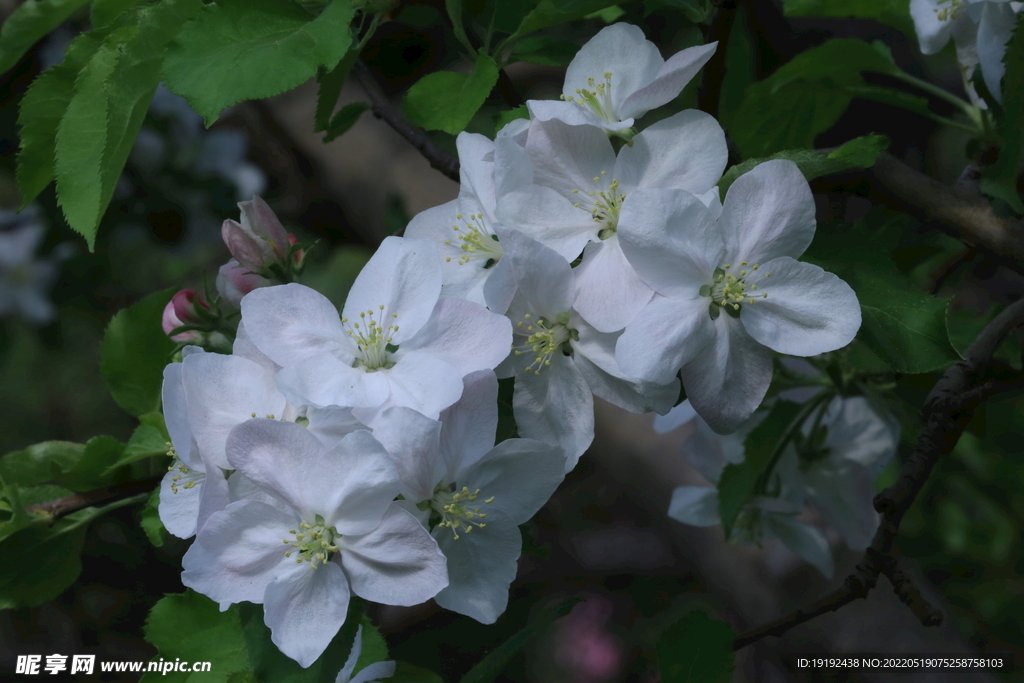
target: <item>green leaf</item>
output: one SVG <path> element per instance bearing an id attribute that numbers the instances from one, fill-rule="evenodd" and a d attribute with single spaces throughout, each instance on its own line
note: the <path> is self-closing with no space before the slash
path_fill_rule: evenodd
<path id="1" fill-rule="evenodd" d="M 184 660 L 213 662 L 211 671 L 194 675 L 190 672 L 169 672 L 166 676 L 156 673 L 148 673 L 141 680 L 145 682 L 158 681 L 209 683 L 228 680 L 230 674 L 251 668 L 238 611 L 233 607 L 221 613 L 216 603 L 204 596 L 189 590 L 182 594 L 165 596 L 151 609 L 144 628 L 146 640 L 158 648 L 159 656 L 166 661 L 173 661 L 177 658 Z"/>
<path id="2" fill-rule="evenodd" d="M 527 105 L 523 104 L 513 109 L 500 112 L 495 116 L 495 128 L 496 132 L 502 130 L 506 125 L 515 120 L 520 119 L 530 119 Z"/>
<path id="3" fill-rule="evenodd" d="M 464 675 L 459 683 L 490 683 L 501 673 L 519 650 L 529 642 L 546 632 L 555 620 L 569 613 L 575 604 L 582 601 L 576 598 L 572 598 L 560 602 L 543 610 L 526 626 L 489 653 Z"/>
<path id="4" fill-rule="evenodd" d="M 1017 188 L 1019 175 L 1024 164 L 1024 13 L 1017 15 L 1017 23 L 1004 55 L 1005 72 L 1002 83 L 1003 104 L 1002 115 L 998 121 L 999 132 L 1003 143 L 996 162 L 984 170 L 982 192 L 1005 200 L 1016 212 L 1024 214 Z"/>
<path id="5" fill-rule="evenodd" d="M 23 199 L 22 209 L 33 201 L 43 189 L 55 179 L 55 151 L 57 128 L 67 109 L 73 95 L 75 81 L 80 70 L 102 44 L 102 37 L 94 31 L 80 35 L 71 42 L 63 62 L 49 69 L 38 77 L 30 86 L 19 106 L 20 146 L 18 156 L 17 180 Z"/>
<path id="6" fill-rule="evenodd" d="M 142 0 L 92 0 L 90 11 L 90 22 L 94 28 L 101 28 L 106 27 L 114 23 L 122 14 L 122 13 L 140 3 Z"/>
<path id="7" fill-rule="evenodd" d="M 185 97 L 210 126 L 224 109 L 244 100 L 270 97 L 294 88 L 317 74 L 319 66 L 332 71 L 347 53 L 353 39 L 349 27 L 354 11 L 350 0 L 332 0 L 316 18 L 294 3 L 271 0 L 220 0 L 215 4 L 207 5 L 202 15 L 188 24 L 168 51 L 164 67 L 164 79 L 168 88 Z"/>
<path id="8" fill-rule="evenodd" d="M 73 466 L 57 478 L 58 483 L 74 490 L 85 491 L 110 483 L 107 473 L 117 470 L 116 464 L 123 453 L 126 446 L 110 436 L 98 436 L 92 438 L 86 443 L 82 455 Z"/>
<path id="9" fill-rule="evenodd" d="M 140 525 L 150 542 L 156 547 L 161 547 L 167 539 L 169 535 L 160 518 L 158 509 L 160 492 L 160 487 L 156 487 L 142 508 Z"/>
<path id="10" fill-rule="evenodd" d="M 620 3 L 623 0 L 540 0 L 532 11 L 524 17 L 516 32 L 516 35 L 524 35 L 545 27 L 581 18 Z"/>
<path id="11" fill-rule="evenodd" d="M 99 222 L 110 200 L 159 81 L 159 74 L 165 47 L 187 20 L 198 13 L 202 6 L 201 0 L 168 0 L 157 4 L 146 6 L 120 18 L 119 23 L 126 24 L 113 29 L 82 69 L 75 82 L 74 93 L 59 124 L 56 137 L 56 175 L 58 199 L 70 226 L 84 236 L 92 250 Z"/>
<path id="12" fill-rule="evenodd" d="M 125 447 L 119 460 L 112 464 L 104 474 L 109 474 L 115 470 L 131 463 L 153 457 L 166 456 L 169 449 L 168 445 L 169 439 L 162 413 L 153 412 L 139 416 L 140 425 L 136 428 Z"/>
<path id="13" fill-rule="evenodd" d="M 0 74 L 10 70 L 32 45 L 56 28 L 77 11 L 88 4 L 88 0 L 27 0 L 11 13 L 0 28 Z"/>
<path id="14" fill-rule="evenodd" d="M 533 9 L 535 2 L 531 0 L 487 0 L 482 6 L 481 10 L 477 14 L 472 6 L 467 8 L 474 17 L 479 25 L 483 27 L 492 27 L 494 31 L 510 34 L 516 31 L 526 13 Z"/>
<path id="15" fill-rule="evenodd" d="M 428 130 L 440 130 L 455 135 L 463 131 L 479 108 L 483 105 L 498 79 L 498 66 L 490 56 L 479 54 L 472 71 L 469 75 L 445 71 L 429 74 L 411 87 L 407 94 L 404 105 L 405 114 L 412 123 Z"/>
<path id="16" fill-rule="evenodd" d="M 913 374 L 940 370 L 961 358 L 950 343 L 946 322 L 947 301 L 927 294 L 900 273 L 889 256 L 894 237 L 893 230 L 905 218 L 897 214 L 890 220 L 880 219 L 877 213 L 869 213 L 866 219 L 853 226 L 832 224 L 820 227 L 804 258 L 839 276 L 853 288 L 860 302 L 863 321 L 857 339 L 898 372 Z"/>
<path id="17" fill-rule="evenodd" d="M 867 168 L 873 166 L 879 154 L 887 149 L 890 143 L 887 137 L 880 135 L 869 135 L 856 138 L 827 154 L 807 149 L 796 149 L 786 150 L 761 158 L 749 159 L 730 168 L 717 184 L 723 195 L 737 178 L 765 161 L 776 159 L 787 159 L 795 162 L 808 181 L 818 177 L 844 171 L 853 168 Z"/>
<path id="18" fill-rule="evenodd" d="M 371 664 L 388 660 L 388 648 L 385 640 L 368 616 L 364 614 L 361 618 L 362 630 L 362 650 L 353 671 L 354 675 Z"/>
<path id="19" fill-rule="evenodd" d="M 568 40 L 558 39 L 537 36 L 524 38 L 516 42 L 510 56 L 510 61 L 521 61 L 550 66 L 564 66 L 570 63 L 580 48 L 576 43 Z"/>
<path id="20" fill-rule="evenodd" d="M 757 494 L 784 436 L 795 427 L 794 422 L 802 409 L 802 405 L 786 401 L 778 401 L 763 420 L 748 434 L 744 442 L 744 462 L 737 464 L 728 464 L 723 471 L 718 488 L 720 518 L 726 537 L 730 537 L 734 525 L 744 505 Z"/>
<path id="21" fill-rule="evenodd" d="M 817 135 L 831 127 L 845 111 L 854 95 L 850 89 L 867 86 L 860 75 L 862 71 L 893 73 L 896 69 L 890 57 L 865 42 L 851 39 L 834 39 L 819 46 L 802 52 L 767 78 L 747 87 L 741 104 L 730 120 L 730 132 L 744 157 L 764 156 L 784 149 L 797 148 L 812 148 Z"/>
<path id="22" fill-rule="evenodd" d="M 270 629 L 264 624 L 263 606 L 249 603 L 242 603 L 236 606 L 241 622 L 249 657 L 250 666 L 260 680 L 278 683 L 333 683 L 351 651 L 357 629 L 366 603 L 356 596 L 352 596 L 345 622 L 319 659 L 307 668 L 302 668 L 293 660 L 282 654 L 272 642 Z"/>
<path id="23" fill-rule="evenodd" d="M 350 49 L 336 66 L 329 71 L 324 71 L 318 79 L 319 87 L 315 115 L 315 125 L 314 130 L 318 132 L 327 130 L 331 122 L 332 115 L 343 87 L 352 68 L 359 55 L 358 50 Z"/>
<path id="24" fill-rule="evenodd" d="M 0 458 L 0 480 L 12 484 L 16 483 L 23 486 L 46 483 L 56 480 L 60 473 L 70 470 L 82 456 L 85 449 L 84 445 L 63 441 L 49 441 L 30 446 L 25 449 L 7 454 Z"/>
<path id="25" fill-rule="evenodd" d="M 662 634 L 657 645 L 659 667 L 663 683 L 727 683 L 732 679 L 735 657 L 733 646 L 735 632 L 726 622 L 711 619 L 699 609 L 686 614 Z"/>
<path id="26" fill-rule="evenodd" d="M 789 16 L 829 17 L 874 19 L 899 29 L 904 33 L 913 36 L 914 28 L 905 0 L 784 0 L 784 13 Z"/>
<path id="27" fill-rule="evenodd" d="M 163 371 L 176 345 L 164 333 L 161 326 L 162 311 L 174 293 L 173 288 L 149 295 L 134 305 L 117 313 L 107 327 L 101 349 L 101 371 L 110 387 L 115 401 L 130 414 L 138 416 L 157 411 L 160 405 Z"/>
<path id="28" fill-rule="evenodd" d="M 100 508 L 90 507 L 65 516 L 50 526 L 38 523 L 22 529 L 4 539 L 0 545 L 0 556 L 7 558 L 22 558 L 21 561 L 0 563 L 0 609 L 9 609 L 22 606 L 35 606 L 55 598 L 76 580 L 81 570 L 80 554 L 87 526 L 91 521 L 112 510 L 144 500 L 144 495 L 124 499 Z"/>
<path id="29" fill-rule="evenodd" d="M 387 679 L 388 683 L 444 683 L 443 679 L 437 674 L 427 669 L 399 661 L 396 664 L 396 670 L 394 674 L 391 678 Z"/>
<path id="30" fill-rule="evenodd" d="M 372 106 L 366 102 L 355 102 L 347 105 L 340 110 L 331 121 L 325 135 L 323 140 L 325 143 L 330 142 L 344 134 L 357 122 L 361 115 Z"/>

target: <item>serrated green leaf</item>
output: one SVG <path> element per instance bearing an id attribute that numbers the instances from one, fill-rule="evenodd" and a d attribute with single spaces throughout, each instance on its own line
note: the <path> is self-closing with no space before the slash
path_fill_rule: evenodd
<path id="1" fill-rule="evenodd" d="M 110 436 L 98 436 L 92 438 L 86 443 L 81 457 L 66 471 L 60 474 L 57 479 L 58 483 L 76 491 L 84 491 L 100 487 L 111 482 L 106 475 L 108 471 L 112 472 L 116 470 L 115 465 L 124 453 L 125 445 Z"/>
<path id="2" fill-rule="evenodd" d="M 784 13 L 789 16 L 805 16 L 874 19 L 899 29 L 910 36 L 915 32 L 906 0 L 784 0 Z"/>
<path id="3" fill-rule="evenodd" d="M 71 469 L 84 453 L 85 447 L 81 444 L 62 441 L 48 441 L 30 446 L 22 450 L 9 453 L 0 458 L 0 480 L 9 484 L 28 486 L 50 482 L 56 480 L 60 473 Z"/>
<path id="4" fill-rule="evenodd" d="M 535 37 L 527 37 L 517 41 L 510 55 L 510 61 L 521 61 L 550 66 L 565 66 L 569 64 L 581 47 L 572 41 L 566 40 L 537 36 Z"/>
<path id="5" fill-rule="evenodd" d="M 555 620 L 569 613 L 575 604 L 582 601 L 576 598 L 572 598 L 560 602 L 545 609 L 533 618 L 528 625 L 513 635 L 489 653 L 464 675 L 459 683 L 491 683 L 505 668 L 518 651 L 530 641 L 545 633 Z"/>
<path id="6" fill-rule="evenodd" d="M 99 516 L 121 507 L 139 502 L 144 496 L 133 496 L 100 508 L 92 507 L 67 515 L 49 526 L 44 523 L 36 523 L 9 536 L 0 543 L 0 557 L 20 559 L 16 561 L 0 563 L 0 609 L 9 609 L 22 606 L 35 606 L 55 598 L 76 580 L 81 570 L 80 552 L 88 524 Z"/>
<path id="7" fill-rule="evenodd" d="M 411 122 L 428 130 L 440 130 L 455 135 L 463 131 L 477 111 L 483 104 L 498 80 L 498 66 L 491 57 L 482 54 L 477 57 L 472 71 L 469 75 L 445 71 L 429 74 L 411 87 L 405 99 L 404 108 L 406 116 Z"/>
<path id="8" fill-rule="evenodd" d="M 533 9 L 535 3 L 531 0 L 487 0 L 482 6 L 480 13 L 474 13 L 473 7 L 466 7 L 474 16 L 478 24 L 485 27 L 490 27 L 495 31 L 510 34 L 516 30 L 527 13 Z"/>
<path id="9" fill-rule="evenodd" d="M 495 128 L 496 132 L 501 131 L 507 125 L 513 121 L 519 119 L 530 119 L 527 105 L 523 104 L 513 109 L 500 112 L 495 116 Z"/>
<path id="10" fill-rule="evenodd" d="M 388 683 L 444 683 L 443 679 L 437 674 L 427 669 L 399 661 L 396 664 L 396 669 L 394 674 L 391 678 L 387 679 Z"/>
<path id="11" fill-rule="evenodd" d="M 532 11 L 524 17 L 516 32 L 516 35 L 524 35 L 545 27 L 584 17 L 611 6 L 619 4 L 622 0 L 540 0 Z"/>
<path id="12" fill-rule="evenodd" d="M 271 97 L 296 87 L 315 75 L 320 67 L 332 71 L 350 48 L 352 38 L 349 26 L 354 14 L 351 0 L 332 0 L 316 18 L 296 4 L 274 0 L 221 0 L 215 4 L 207 5 L 201 16 L 187 25 L 169 50 L 164 65 L 164 79 L 168 88 L 184 97 L 205 118 L 207 126 L 211 125 L 224 109 L 244 100 Z"/>
<path id="13" fill-rule="evenodd" d="M 723 471 L 718 487 L 720 520 L 727 538 L 731 535 L 732 529 L 744 505 L 756 494 L 767 469 L 771 464 L 784 436 L 790 429 L 795 428 L 794 421 L 802 409 L 802 405 L 786 401 L 778 401 L 763 420 L 749 432 L 744 442 L 744 462 L 737 464 L 729 463 Z"/>
<path id="14" fill-rule="evenodd" d="M 221 613 L 217 603 L 189 589 L 183 594 L 167 595 L 154 605 L 145 623 L 144 632 L 147 641 L 157 647 L 161 658 L 172 661 L 177 658 L 194 661 L 209 661 L 214 663 L 209 672 L 194 674 L 190 672 L 148 673 L 141 679 L 145 683 L 156 681 L 211 683 L 228 680 L 231 674 L 251 668 L 238 612 L 235 606 Z"/>
<path id="15" fill-rule="evenodd" d="M 352 674 L 356 674 L 370 664 L 388 660 L 388 648 L 385 640 L 368 616 L 364 614 L 361 619 L 362 629 L 362 650 Z"/>
<path id="16" fill-rule="evenodd" d="M 315 123 L 314 130 L 318 132 L 327 130 L 331 122 L 332 115 L 343 87 L 352 68 L 359 55 L 357 50 L 351 48 L 333 69 L 324 72 L 318 79 L 319 85 L 315 115 Z"/>
<path id="17" fill-rule="evenodd" d="M 151 494 L 142 509 L 140 520 L 140 525 L 150 542 L 156 547 L 161 547 L 167 539 L 169 535 L 159 516 L 159 503 L 160 487 L 157 487 Z"/>
<path id="18" fill-rule="evenodd" d="M 731 680 L 734 667 L 735 655 L 733 645 L 735 634 L 732 628 L 725 622 L 711 619 L 701 611 L 697 610 L 688 613 L 665 631 L 659 639 L 657 649 L 662 683 L 727 683 Z"/>
<path id="19" fill-rule="evenodd" d="M 860 72 L 867 71 L 893 73 L 896 68 L 890 57 L 863 41 L 850 39 L 835 39 L 799 54 L 767 78 L 747 87 L 741 105 L 729 121 L 730 131 L 744 157 L 764 156 L 784 149 L 813 147 L 815 137 L 832 126 L 845 111 L 854 95 L 849 88 L 866 87 Z"/>
<path id="20" fill-rule="evenodd" d="M 110 387 L 115 401 L 130 414 L 138 416 L 159 410 L 163 369 L 169 361 L 175 345 L 164 333 L 161 326 L 162 311 L 175 292 L 172 288 L 149 295 L 129 308 L 118 312 L 112 319 L 105 332 L 101 350 L 101 371 Z"/>
<path id="21" fill-rule="evenodd" d="M 323 139 L 325 143 L 330 142 L 347 132 L 358 120 L 362 114 L 370 108 L 370 104 L 366 102 L 355 102 L 347 105 L 340 110 L 331 121 Z"/>
<path id="22" fill-rule="evenodd" d="M 32 45 L 56 28 L 78 10 L 88 4 L 88 0 L 28 0 L 14 9 L 0 28 L 0 74 L 10 70 Z"/>
<path id="23" fill-rule="evenodd" d="M 887 137 L 880 135 L 870 135 L 856 138 L 827 154 L 808 149 L 795 149 L 778 152 L 767 157 L 751 159 L 731 167 L 717 184 L 723 195 L 737 178 L 761 163 L 774 159 L 787 159 L 795 162 L 808 181 L 821 176 L 837 173 L 852 168 L 866 168 L 873 166 L 879 154 L 887 149 L 890 143 Z"/>
<path id="24" fill-rule="evenodd" d="M 1002 114 L 998 121 L 999 134 L 1002 139 L 1002 145 L 996 162 L 983 171 L 983 180 L 989 180 L 988 189 L 981 188 L 987 194 L 1001 198 L 1019 213 L 1024 213 L 1019 207 L 1021 202 L 1017 189 L 1018 177 L 1024 165 L 1024 12 L 1017 16 L 1015 29 L 1007 45 L 1003 60 L 1005 71 L 1002 83 Z"/>
<path id="25" fill-rule="evenodd" d="M 302 668 L 293 660 L 282 654 L 272 642 L 270 630 L 264 623 L 263 606 L 249 603 L 242 603 L 236 606 L 240 617 L 251 667 L 260 680 L 278 683 L 333 683 L 350 654 L 361 616 L 365 609 L 365 601 L 352 595 L 346 620 L 321 657 L 307 668 Z"/>
<path id="26" fill-rule="evenodd" d="M 121 17 L 122 13 L 140 3 L 143 0 L 92 0 L 90 8 L 90 22 L 94 28 L 101 28 L 106 27 L 112 24 Z"/>
<path id="27" fill-rule="evenodd" d="M 152 457 L 166 456 L 169 449 L 167 445 L 169 438 L 162 413 L 154 412 L 139 416 L 140 424 L 135 430 L 125 446 L 120 459 L 111 465 L 104 474 L 108 475 L 119 468 L 134 462 Z"/>

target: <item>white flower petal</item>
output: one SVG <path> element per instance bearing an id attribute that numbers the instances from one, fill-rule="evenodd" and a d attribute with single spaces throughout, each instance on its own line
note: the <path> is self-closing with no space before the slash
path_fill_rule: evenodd
<path id="1" fill-rule="evenodd" d="M 606 240 L 590 243 L 585 247 L 580 265 L 574 270 L 576 283 L 576 298 L 573 306 L 586 321 L 602 332 L 614 332 L 622 329 L 633 320 L 654 295 L 654 291 L 643 282 L 624 255 L 620 246 L 618 235 L 613 235 Z"/>
<path id="2" fill-rule="evenodd" d="M 619 110 L 632 94 L 649 84 L 656 78 L 665 62 L 654 44 L 646 39 L 641 28 L 625 23 L 617 23 L 606 27 L 600 31 L 579 50 L 567 69 L 563 92 L 566 97 L 577 97 L 577 89 L 595 90 L 595 85 L 590 84 L 589 79 L 593 79 L 595 84 L 605 82 L 605 73 L 611 72 L 611 96 L 613 120 L 625 118 L 632 114 L 619 115 Z"/>
<path id="3" fill-rule="evenodd" d="M 387 378 L 383 372 L 368 372 L 363 368 L 357 368 L 326 353 L 308 358 L 282 369 L 276 376 L 276 386 L 292 405 L 310 405 L 318 407 L 338 406 L 362 408 L 376 407 L 387 401 L 391 391 Z"/>
<path id="4" fill-rule="evenodd" d="M 433 597 L 448 584 L 446 561 L 436 542 L 412 515 L 399 507 L 391 505 L 377 528 L 364 535 L 348 535 L 341 539 L 341 563 L 349 579 L 354 593 L 365 599 L 382 604 L 408 606 L 419 604 Z"/>
<path id="5" fill-rule="evenodd" d="M 308 563 L 294 564 L 267 587 L 264 602 L 265 623 L 271 629 L 271 640 L 281 652 L 306 668 L 313 664 L 326 649 L 345 621 L 350 599 L 349 586 L 341 567 L 333 562 L 328 562 L 314 569 Z"/>
<path id="6" fill-rule="evenodd" d="M 506 254 L 505 258 L 509 260 L 516 282 L 516 296 L 525 300 L 532 311 L 548 318 L 552 318 L 568 311 L 573 304 L 576 292 L 575 275 L 569 263 L 553 249 L 519 231 L 504 229 L 500 233 Z"/>
<path id="7" fill-rule="evenodd" d="M 767 514 L 762 517 L 765 527 L 785 545 L 792 552 L 812 564 L 828 578 L 832 577 L 834 573 L 834 563 L 828 541 L 819 529 L 799 521 L 792 516 L 786 515 Z"/>
<path id="8" fill-rule="evenodd" d="M 531 128 L 526 148 L 534 167 L 534 183 L 552 189 L 570 201 L 578 201 L 576 190 L 580 192 L 588 192 L 596 187 L 595 177 L 607 182 L 612 179 L 601 178 L 602 173 L 610 173 L 615 169 L 616 155 L 606 133 L 602 129 L 589 126 L 573 126 L 557 120 L 535 122 Z"/>
<path id="9" fill-rule="evenodd" d="M 728 189 L 719 223 L 724 235 L 729 259 L 759 264 L 783 256 L 798 258 L 811 243 L 816 228 L 814 199 L 807 181 L 793 161 L 778 159 L 764 162 L 739 177 Z"/>
<path id="10" fill-rule="evenodd" d="M 463 370 L 450 364 L 445 360 L 425 351 L 411 351 L 402 355 L 394 367 L 381 373 L 386 377 L 390 391 L 390 399 L 379 407 L 378 413 L 392 406 L 405 406 L 413 409 L 432 419 L 436 419 L 441 411 L 456 401 L 461 395 Z M 371 425 L 374 418 L 367 417 L 364 421 Z"/>
<path id="11" fill-rule="evenodd" d="M 281 510 L 258 501 L 244 500 L 235 502 L 210 517 L 183 558 L 182 583 L 218 602 L 235 603 L 245 601 L 262 604 L 266 587 L 281 573 L 283 567 L 295 561 L 286 557 L 282 541 L 289 537 L 289 529 L 294 528 L 302 520 L 293 512 Z"/>
<path id="12" fill-rule="evenodd" d="M 206 476 L 204 472 L 198 472 L 193 470 L 191 474 L 183 474 L 176 469 L 167 472 L 161 482 L 158 511 L 161 522 L 169 533 L 179 538 L 189 538 L 196 533 L 198 513 L 203 489 L 202 483 Z M 186 484 L 193 482 L 192 486 L 186 489 Z"/>
<path id="13" fill-rule="evenodd" d="M 551 365 L 543 367 L 536 376 L 532 371 L 520 372 L 516 377 L 513 398 L 513 412 L 520 436 L 559 446 L 566 455 L 566 471 L 573 469 L 581 456 L 591 444 L 594 434 L 593 398 L 587 383 L 571 359 L 557 353 L 551 360 Z"/>
<path id="14" fill-rule="evenodd" d="M 677 97 L 683 89 L 712 56 L 718 44 L 718 42 L 687 48 L 675 54 L 662 65 L 653 80 L 631 94 L 619 107 L 619 117 L 641 117 L 649 111 L 666 104 Z"/>
<path id="15" fill-rule="evenodd" d="M 744 330 L 741 322 L 722 312 L 713 324 L 705 328 L 713 330 L 714 336 L 682 367 L 681 377 L 689 399 L 698 413 L 717 433 L 724 434 L 734 431 L 751 416 L 764 398 L 772 378 L 772 363 L 770 350 L 756 341 Z"/>
<path id="16" fill-rule="evenodd" d="M 259 365 L 269 372 L 274 373 L 281 368 L 255 346 L 245 330 L 244 324 L 239 322 L 234 343 L 233 344 L 232 355 L 247 359 Z"/>
<path id="17" fill-rule="evenodd" d="M 679 486 L 673 492 L 668 512 L 669 517 L 688 525 L 706 527 L 720 524 L 718 491 L 715 487 Z"/>
<path id="18" fill-rule="evenodd" d="M 652 300 L 625 329 L 616 344 L 615 359 L 624 375 L 659 384 L 669 384 L 680 368 L 703 351 L 712 338 L 714 328 L 710 319 L 707 299 L 678 300 L 656 295 Z"/>
<path id="19" fill-rule="evenodd" d="M 691 109 L 685 110 L 652 125 L 633 138 L 631 145 L 622 147 L 617 158 L 614 175 L 627 193 L 636 188 L 664 188 L 681 189 L 698 195 L 709 191 L 721 177 L 728 160 L 728 152 L 723 129 L 713 117 L 703 112 Z"/>
<path id="20" fill-rule="evenodd" d="M 162 390 L 161 395 L 165 422 L 172 444 L 180 459 L 189 467 L 195 469 L 205 469 L 198 457 L 193 458 L 192 451 L 193 437 L 189 420 L 187 399 L 182 381 L 182 363 L 171 363 L 164 367 Z"/>
<path id="21" fill-rule="evenodd" d="M 557 252 L 567 261 L 572 261 L 579 255 L 588 241 L 596 239 L 601 226 L 593 220 L 589 212 L 573 206 L 572 202 L 548 187 L 529 185 L 511 192 L 500 199 L 498 211 L 500 219 L 505 226 L 522 232 Z"/>
<path id="22" fill-rule="evenodd" d="M 509 260 L 503 258 L 492 267 L 482 287 L 483 304 L 494 313 L 501 314 L 505 313 L 516 291 L 515 273 Z M 500 230 L 497 225 L 495 230 Z"/>
<path id="23" fill-rule="evenodd" d="M 498 383 L 494 371 L 484 370 L 469 374 L 463 379 L 464 389 L 459 400 L 441 414 L 440 451 L 446 461 L 446 481 L 457 481 L 457 472 L 475 463 L 494 447 L 498 417 Z"/>
<path id="24" fill-rule="evenodd" d="M 396 324 L 401 328 L 391 335 L 398 346 L 411 337 L 426 323 L 440 295 L 442 281 L 440 259 L 436 246 L 431 241 L 387 236 L 357 277 L 350 290 L 343 311 L 343 316 L 353 324 L 359 320 L 360 314 L 371 311 L 375 314 L 384 306 L 382 314 L 398 317 L 387 321 Z"/>
<path id="25" fill-rule="evenodd" d="M 740 318 L 747 332 L 760 343 L 778 352 L 798 356 L 812 356 L 844 347 L 852 341 L 861 325 L 861 310 L 856 295 L 846 282 L 814 265 L 783 257 L 764 264 L 745 279 L 746 284 L 758 286 L 753 303 L 742 303 Z M 767 299 L 757 296 L 767 292 Z M 760 273 L 771 273 L 769 278 Z"/>
<path id="26" fill-rule="evenodd" d="M 656 433 L 663 434 L 671 432 L 688 423 L 698 416 L 688 400 L 686 400 L 681 403 L 673 407 L 669 412 L 664 415 L 657 415 L 654 419 L 653 428 Z"/>
<path id="27" fill-rule="evenodd" d="M 366 425 L 354 417 L 351 408 L 328 407 L 320 408 L 310 406 L 306 409 L 307 427 L 308 431 L 329 448 L 335 447 L 342 438 L 355 431 L 369 429 Z"/>
<path id="28" fill-rule="evenodd" d="M 995 99 L 1001 103 L 1002 99 L 1001 83 L 1005 70 L 1003 59 L 1016 22 L 1016 14 L 1007 2 L 986 2 L 978 26 L 976 45 L 978 56 L 986 86 Z"/>
<path id="29" fill-rule="evenodd" d="M 512 341 L 511 324 L 504 316 L 489 311 L 481 305 L 458 299 L 439 299 L 434 307 L 432 316 L 414 337 L 410 338 L 401 348 L 404 354 L 397 357 L 397 365 L 392 370 L 396 370 L 412 353 L 427 354 L 457 369 L 460 377 L 478 370 L 494 368 L 506 357 Z"/>
<path id="30" fill-rule="evenodd" d="M 634 124 L 634 119 L 630 118 L 617 122 L 611 122 L 600 118 L 593 113 L 572 102 L 539 100 L 528 100 L 527 104 L 531 117 L 536 121 L 546 121 L 557 120 L 573 126 L 595 126 L 608 130 L 624 130 L 629 128 Z"/>
<path id="31" fill-rule="evenodd" d="M 439 442 L 442 423 L 428 418 L 409 408 L 403 407 L 391 407 L 384 411 L 375 423 L 373 434 L 387 451 L 396 467 L 403 486 L 401 493 L 406 499 L 415 503 L 431 498 L 435 487 L 445 475 L 445 464 L 439 450 Z"/>
<path id="32" fill-rule="evenodd" d="M 495 222 L 494 211 L 496 203 L 494 176 L 494 160 L 495 142 L 482 135 L 463 132 L 457 136 L 456 143 L 460 166 L 460 192 L 458 202 L 463 212 L 483 212 L 489 222 Z"/>
<path id="33" fill-rule="evenodd" d="M 663 385 L 642 381 L 633 381 L 614 376 L 596 365 L 583 355 L 576 355 L 575 360 L 577 367 L 584 378 L 593 394 L 625 410 L 636 413 L 659 412 L 667 412 L 674 404 L 680 393 L 679 381 L 675 378 L 672 382 Z"/>
<path id="34" fill-rule="evenodd" d="M 286 367 L 306 358 L 321 354 L 337 355 L 347 359 L 351 359 L 351 346 L 343 330 L 336 308 L 328 299 L 314 290 L 299 284 L 292 284 L 256 289 L 245 296 L 241 301 L 242 318 L 248 337 L 257 348 L 279 366 Z"/>
<path id="35" fill-rule="evenodd" d="M 448 560 L 450 584 L 434 598 L 439 606 L 471 617 L 484 624 L 494 623 L 507 607 L 509 586 L 516 576 L 518 559 L 521 552 L 521 536 L 518 528 L 498 513 L 487 517 L 487 527 L 463 534 L 456 541 L 451 529 L 437 527 L 432 534 Z"/>
<path id="36" fill-rule="evenodd" d="M 523 438 L 503 440 L 476 463 L 457 472 L 456 485 L 468 487 L 472 491 L 481 490 L 480 498 L 494 500 L 489 504 L 481 504 L 477 501 L 482 513 L 490 515 L 492 509 L 498 511 L 513 524 L 525 523 L 547 502 L 563 479 L 566 471 L 565 456 L 556 445 Z"/>
<path id="37" fill-rule="evenodd" d="M 921 52 L 927 55 L 936 53 L 943 48 L 948 41 L 951 34 L 953 20 L 940 20 L 937 15 L 941 8 L 937 0 L 910 0 L 910 12 L 919 41 Z"/>
<path id="38" fill-rule="evenodd" d="M 821 513 L 827 523 L 841 534 L 851 550 L 864 550 L 872 541 L 879 522 L 879 516 L 873 505 L 874 494 L 872 477 L 864 467 L 848 461 L 836 467 L 822 466 L 809 468 L 805 473 L 808 494 L 811 502 Z"/>

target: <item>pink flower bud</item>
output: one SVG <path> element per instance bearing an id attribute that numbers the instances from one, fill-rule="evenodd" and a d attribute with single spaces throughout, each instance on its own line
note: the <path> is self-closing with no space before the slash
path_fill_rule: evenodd
<path id="1" fill-rule="evenodd" d="M 170 335 L 173 330 L 183 325 L 196 324 L 202 321 L 194 309 L 198 305 L 208 309 L 207 305 L 194 289 L 183 289 L 176 293 L 168 303 L 163 312 L 162 321 L 162 327 L 165 333 L 169 335 L 172 340 L 178 342 L 199 342 L 203 334 L 197 330 L 185 331 L 175 335 Z"/>
<path id="2" fill-rule="evenodd" d="M 288 234 L 274 212 L 259 195 L 255 195 L 251 201 L 238 203 L 241 213 L 241 225 L 249 234 L 265 244 L 264 253 L 271 258 L 276 257 L 276 261 L 283 262 L 287 255 L 289 243 Z"/>
<path id="3" fill-rule="evenodd" d="M 232 259 L 222 266 L 219 270 L 216 282 L 216 288 L 223 299 L 235 307 L 239 307 L 241 299 L 252 290 L 270 285 L 270 281 L 251 272 L 237 261 Z"/>
<path id="4" fill-rule="evenodd" d="M 238 263 L 243 264 L 248 270 L 256 270 L 266 266 L 267 258 L 257 239 L 246 230 L 244 226 L 233 220 L 227 218 L 222 225 L 222 238 L 230 253 Z"/>
<path id="5" fill-rule="evenodd" d="M 301 249 L 294 252 L 292 256 L 292 263 L 296 266 L 301 266 L 305 257 L 305 251 Z M 289 245 L 294 246 L 299 242 L 297 238 L 293 233 L 288 233 L 288 237 Z"/>

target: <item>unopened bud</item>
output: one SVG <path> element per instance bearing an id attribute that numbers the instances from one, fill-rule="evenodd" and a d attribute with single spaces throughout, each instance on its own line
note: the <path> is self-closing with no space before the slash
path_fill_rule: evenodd
<path id="1" fill-rule="evenodd" d="M 233 258 L 220 268 L 216 280 L 216 288 L 221 297 L 227 302 L 236 308 L 240 306 L 241 299 L 247 294 L 255 289 L 272 284 L 265 278 L 252 272 Z"/>
<path id="2" fill-rule="evenodd" d="M 197 306 L 209 311 L 209 306 L 194 289 L 183 289 L 176 293 L 168 303 L 164 310 L 162 318 L 162 327 L 165 333 L 169 335 L 173 341 L 186 343 L 201 341 L 202 333 L 196 330 L 185 331 L 171 336 L 173 330 L 184 325 L 192 325 L 201 323 L 203 319 L 197 310 Z"/>

